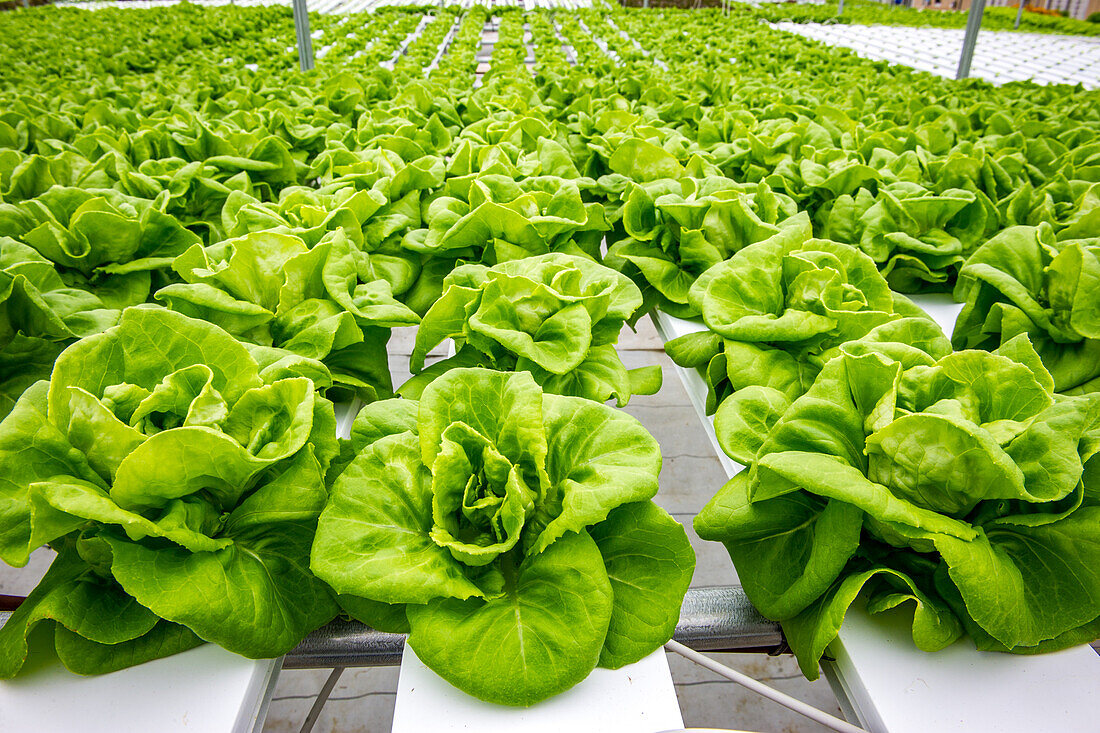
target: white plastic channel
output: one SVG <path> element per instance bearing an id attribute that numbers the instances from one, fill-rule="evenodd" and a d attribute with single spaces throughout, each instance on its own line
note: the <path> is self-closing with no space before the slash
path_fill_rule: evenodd
<path id="1" fill-rule="evenodd" d="M 651 52 L 640 44 L 637 40 L 632 37 L 624 30 L 618 27 L 609 15 L 606 19 L 607 24 L 625 40 L 629 41 L 644 56 L 648 58 L 652 57 Z M 668 66 L 664 61 L 658 58 L 653 59 L 654 64 L 663 70 L 668 71 Z"/>
<path id="2" fill-rule="evenodd" d="M 221 731 L 243 733 L 260 730 L 278 674 L 279 660 L 249 660 L 209 644 L 183 653 L 105 675 L 86 677 L 73 674 L 40 652 L 33 651 L 23 674 L 17 679 L 0 682 L 0 720 L 4 731 L 82 731 L 89 733 L 144 730 L 171 733 L 193 731 Z"/>
<path id="3" fill-rule="evenodd" d="M 427 77 L 437 68 L 443 56 L 447 53 L 454 38 L 458 31 L 462 21 L 465 15 L 458 15 L 444 38 L 441 42 L 436 55 L 428 66 L 424 70 L 424 76 Z"/>
<path id="4" fill-rule="evenodd" d="M 433 22 L 437 17 L 433 15 L 423 15 L 415 29 L 408 34 L 389 61 L 381 62 L 380 66 L 387 69 L 392 70 L 395 66 L 397 62 L 407 51 L 409 47 L 416 39 L 428 23 Z"/>

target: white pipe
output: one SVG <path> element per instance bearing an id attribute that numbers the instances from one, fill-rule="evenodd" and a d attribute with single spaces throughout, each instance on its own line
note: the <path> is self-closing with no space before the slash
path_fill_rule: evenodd
<path id="1" fill-rule="evenodd" d="M 666 649 L 678 653 L 691 661 L 720 675 L 789 709 L 840 733 L 866 733 L 863 729 L 820 710 L 808 704 L 770 687 L 738 671 L 721 664 L 705 656 L 674 640 L 670 640 L 664 645 Z"/>

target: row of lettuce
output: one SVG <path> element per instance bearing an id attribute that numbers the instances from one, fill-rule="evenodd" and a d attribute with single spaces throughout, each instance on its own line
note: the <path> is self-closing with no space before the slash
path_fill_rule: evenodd
<path id="1" fill-rule="evenodd" d="M 726 543 L 754 605 L 782 624 L 808 677 L 857 595 L 878 611 L 915 601 L 914 638 L 922 649 L 942 648 L 966 632 L 983 648 L 1034 653 L 1097 636 L 1100 596 L 1096 491 L 1100 490 L 1100 110 L 1096 94 L 1066 88 L 950 82 L 784 36 L 740 15 L 663 12 L 502 13 L 490 71 L 472 85 L 486 10 L 392 11 L 315 20 L 327 51 L 311 75 L 296 71 L 290 11 L 274 8 L 199 9 L 185 4 L 151 11 L 36 10 L 0 18 L 0 123 L 0 284 L 3 288 L 0 558 L 19 567 L 44 543 L 60 553 L 44 580 L 0 633 L 0 673 L 18 674 L 35 624 L 52 624 L 54 649 L 71 670 L 102 673 L 211 641 L 250 657 L 278 656 L 341 611 L 383 630 L 404 631 L 423 661 L 464 690 L 491 701 L 524 706 L 573 686 L 597 665 L 618 667 L 647 655 L 671 635 L 695 560 L 682 528 L 654 504 L 661 451 L 640 423 L 603 403 L 659 390 L 660 369 L 626 370 L 614 347 L 621 329 L 654 308 L 705 322 L 708 331 L 668 344 L 675 362 L 704 370 L 723 448 L 746 467 L 695 520 L 701 536 Z M 951 339 L 902 293 L 951 292 L 965 305 Z M 393 394 L 386 347 L 393 327 L 418 326 L 408 381 Z M 63 33 L 73 55 L 25 54 L 10 40 L 26 30 L 49 49 Z M 348 440 L 337 440 L 333 402 L 364 401 Z M 156 43 L 165 28 L 190 29 L 191 47 Z M 429 365 L 429 353 L 450 338 L 455 352 Z M 123 64 L 105 51 L 127 38 Z"/>

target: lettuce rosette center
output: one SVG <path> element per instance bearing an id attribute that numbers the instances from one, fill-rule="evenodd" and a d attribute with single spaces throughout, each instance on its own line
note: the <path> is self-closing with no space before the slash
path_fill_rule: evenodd
<path id="1" fill-rule="evenodd" d="M 433 525 L 430 536 L 437 544 L 448 549 L 456 559 L 468 565 L 479 566 L 491 562 L 502 553 L 511 550 L 519 540 L 527 517 L 532 511 L 537 492 L 528 487 L 520 469 L 497 450 L 490 440 L 466 424 L 459 422 L 449 425 L 442 435 L 440 450 L 433 467 L 432 494 Z"/>

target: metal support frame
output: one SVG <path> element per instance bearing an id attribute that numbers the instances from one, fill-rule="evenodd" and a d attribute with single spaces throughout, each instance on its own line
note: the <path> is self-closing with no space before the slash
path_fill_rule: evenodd
<path id="1" fill-rule="evenodd" d="M 1018 5 L 1018 12 L 1017 12 L 1014 24 L 1014 29 L 1019 29 L 1025 5 L 1026 5 L 1026 0 L 1019 0 Z"/>
<path id="2" fill-rule="evenodd" d="M 293 0 L 293 13 L 295 25 L 300 68 L 304 72 L 314 69 L 314 57 L 309 19 L 308 15 L 307 0 Z"/>
<path id="3" fill-rule="evenodd" d="M 974 0 L 970 5 L 970 11 L 966 18 L 966 33 L 963 37 L 963 53 L 959 54 L 959 66 L 958 71 L 955 75 L 955 79 L 964 79 L 970 76 L 970 62 L 974 60 L 974 49 L 978 44 L 978 33 L 981 29 L 981 15 L 986 12 L 986 0 Z"/>
<path id="4" fill-rule="evenodd" d="M 691 648 L 700 651 L 747 651 L 780 653 L 786 650 L 786 644 L 779 626 L 763 617 L 751 604 L 740 585 L 688 590 L 673 638 Z M 312 633 L 284 658 L 283 667 L 289 669 L 383 666 L 395 666 L 400 664 L 405 641 L 405 635 L 376 631 L 356 621 L 337 620 Z"/>
<path id="5" fill-rule="evenodd" d="M 985 0 L 973 0 L 968 15 L 964 39 L 956 76 L 959 81 L 968 77 L 985 6 Z"/>
<path id="6" fill-rule="evenodd" d="M 844 8 L 844 0 L 839 0 L 838 5 L 838 16 L 842 15 Z"/>

